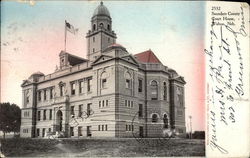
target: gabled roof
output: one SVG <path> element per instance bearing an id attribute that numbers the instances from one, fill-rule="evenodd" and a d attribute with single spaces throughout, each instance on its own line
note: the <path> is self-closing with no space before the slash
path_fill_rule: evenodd
<path id="1" fill-rule="evenodd" d="M 140 62 L 147 63 L 161 63 L 160 61 L 156 56 L 151 50 L 146 50 L 148 51 L 145 51 L 141 53 L 136 54 L 134 55 L 136 59 Z"/>

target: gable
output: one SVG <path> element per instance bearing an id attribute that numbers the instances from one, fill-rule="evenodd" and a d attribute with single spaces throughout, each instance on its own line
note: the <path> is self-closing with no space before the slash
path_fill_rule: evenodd
<path id="1" fill-rule="evenodd" d="M 106 55 L 102 55 L 98 57 L 93 63 L 94 64 L 96 64 L 104 62 L 113 58 L 114 57 Z"/>
<path id="2" fill-rule="evenodd" d="M 174 80 L 183 84 L 186 84 L 186 80 L 185 82 L 184 77 L 180 76 L 177 77 L 172 80 Z"/>
<path id="3" fill-rule="evenodd" d="M 31 82 L 28 80 L 23 80 L 23 84 L 22 82 L 21 87 L 23 87 L 30 84 Z"/>
<path id="4" fill-rule="evenodd" d="M 133 64 L 138 65 L 138 63 L 135 58 L 131 55 L 127 55 L 120 58 L 122 58 L 122 59 L 128 62 Z"/>

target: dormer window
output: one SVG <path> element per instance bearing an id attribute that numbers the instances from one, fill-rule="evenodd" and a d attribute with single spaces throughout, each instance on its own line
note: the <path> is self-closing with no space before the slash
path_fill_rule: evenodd
<path id="1" fill-rule="evenodd" d="M 93 24 L 93 31 L 97 30 L 96 29 L 96 24 Z"/>
<path id="2" fill-rule="evenodd" d="M 108 23 L 107 28 L 109 32 L 110 30 L 110 25 Z"/>

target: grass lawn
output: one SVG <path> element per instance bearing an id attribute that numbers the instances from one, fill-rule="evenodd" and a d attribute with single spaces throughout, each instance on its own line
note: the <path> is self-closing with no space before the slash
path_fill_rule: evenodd
<path id="1" fill-rule="evenodd" d="M 108 157 L 113 156 L 117 157 L 154 156 L 205 156 L 205 147 L 204 140 L 175 139 L 165 140 L 160 142 L 156 139 L 144 139 L 140 142 L 139 142 L 132 138 L 130 139 L 79 139 L 60 139 L 55 140 L 45 139 L 33 139 L 13 138 L 11 139 L 1 140 L 2 149 L 1 150 L 5 156 L 14 157 L 22 156 L 23 157 L 61 157 Z"/>

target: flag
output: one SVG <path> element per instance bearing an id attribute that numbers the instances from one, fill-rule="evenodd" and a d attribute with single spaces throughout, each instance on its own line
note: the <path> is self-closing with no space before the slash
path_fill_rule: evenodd
<path id="1" fill-rule="evenodd" d="M 66 21 L 65 22 L 66 30 L 74 34 L 78 32 L 78 29 L 75 29 L 73 25 L 72 25 Z"/>

